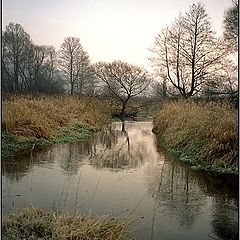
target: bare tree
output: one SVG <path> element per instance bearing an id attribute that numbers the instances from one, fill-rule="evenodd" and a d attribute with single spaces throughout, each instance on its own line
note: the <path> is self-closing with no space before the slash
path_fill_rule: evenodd
<path id="1" fill-rule="evenodd" d="M 220 42 L 215 39 L 208 16 L 203 6 L 200 3 L 190 6 L 190 11 L 179 17 L 171 27 L 166 27 L 155 39 L 154 47 L 150 49 L 153 54 L 153 58 L 150 58 L 154 67 L 158 68 L 167 79 L 170 84 L 184 97 L 189 97 L 198 93 L 211 74 L 216 69 L 212 67 L 222 58 L 221 46 Z"/>
<path id="2" fill-rule="evenodd" d="M 3 74 L 2 77 L 3 92 L 9 92 L 18 91 L 36 93 L 49 93 L 62 92 L 63 88 L 63 84 L 62 83 L 56 67 L 56 53 L 54 47 L 50 46 L 39 46 L 34 44 L 30 38 L 29 34 L 25 32 L 24 28 L 19 24 L 11 23 L 6 27 L 6 31 L 3 32 L 2 57 L 2 62 L 1 62 Z"/>
<path id="3" fill-rule="evenodd" d="M 86 82 L 91 80 L 91 75 L 92 77 L 93 72 L 91 68 L 90 61 L 88 54 L 84 51 L 79 38 L 73 37 L 68 37 L 64 39 L 64 43 L 62 44 L 58 54 L 58 64 L 60 69 L 62 73 L 65 77 L 70 85 L 71 89 L 70 90 L 72 96 L 74 93 L 74 89 L 78 88 L 77 89 L 80 94 L 82 93 L 84 85 Z"/>
<path id="4" fill-rule="evenodd" d="M 237 51 L 238 45 L 238 33 L 239 33 L 238 29 L 238 25 L 239 21 L 238 20 L 238 2 L 235 0 L 231 3 L 233 3 L 232 7 L 228 8 L 225 12 L 224 17 L 224 37 L 226 41 L 228 44 L 229 48 L 235 50 L 233 51 Z"/>
<path id="5" fill-rule="evenodd" d="M 151 85 L 154 98 L 155 97 L 159 98 L 163 98 L 163 99 L 167 97 L 167 88 L 166 83 L 163 78 L 163 81 L 154 81 Z"/>
<path id="6" fill-rule="evenodd" d="M 3 92 L 12 92 L 14 91 L 13 80 L 8 71 L 6 67 L 6 65 L 3 60 L 2 58 L 1 60 L 1 80 L 2 88 Z"/>
<path id="7" fill-rule="evenodd" d="M 57 68 L 56 59 L 56 53 L 54 47 L 50 46 L 43 46 L 33 45 L 31 49 L 28 53 L 28 59 L 27 64 L 21 72 L 21 74 L 24 80 L 27 90 L 34 93 L 43 92 L 47 93 L 49 92 L 54 92 L 54 88 L 58 92 L 63 84 L 59 79 Z"/>
<path id="8" fill-rule="evenodd" d="M 147 74 L 146 70 L 143 69 L 137 66 L 132 65 L 125 62 L 119 61 L 115 61 L 111 63 L 101 62 L 95 64 L 95 71 L 96 75 L 105 85 L 114 98 L 121 103 L 121 115 L 125 116 L 125 110 L 127 106 L 129 100 L 133 97 L 141 94 L 146 90 L 150 83 L 150 79 Z"/>
<path id="9" fill-rule="evenodd" d="M 28 33 L 26 33 L 24 29 L 20 24 L 14 23 L 9 23 L 6 29 L 3 33 L 2 40 L 2 65 L 6 74 L 8 78 L 8 83 L 4 82 L 5 84 L 5 88 L 8 88 L 9 91 L 21 91 L 23 86 L 20 70 L 25 66 L 27 59 L 27 54 L 29 50 L 32 46 L 32 42 Z"/>
<path id="10" fill-rule="evenodd" d="M 205 85 L 203 89 L 203 95 L 208 96 L 208 97 L 214 95 L 233 95 L 237 93 L 238 91 L 238 81 L 237 77 L 238 73 L 238 69 L 236 65 L 230 60 L 226 58 L 223 58 L 221 62 L 219 68 L 219 69 Z"/>

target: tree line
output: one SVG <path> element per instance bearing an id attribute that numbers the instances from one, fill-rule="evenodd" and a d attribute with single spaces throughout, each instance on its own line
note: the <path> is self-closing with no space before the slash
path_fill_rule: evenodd
<path id="1" fill-rule="evenodd" d="M 216 38 L 208 15 L 203 5 L 199 3 L 191 5 L 189 11 L 179 16 L 172 25 L 166 27 L 156 36 L 153 47 L 150 48 L 153 73 L 149 73 L 143 68 L 121 61 L 91 63 L 89 55 L 84 49 L 78 37 L 66 37 L 58 51 L 52 46 L 41 46 L 34 44 L 30 36 L 19 23 L 9 23 L 2 33 L 2 92 L 46 93 L 50 94 L 67 92 L 72 95 L 102 95 L 111 97 L 121 102 L 123 112 L 130 98 L 151 91 L 157 96 L 180 95 L 187 98 L 196 95 L 204 95 L 222 92 L 235 92 L 237 88 L 237 66 L 230 57 L 232 53 L 237 51 L 238 45 L 238 3 L 233 0 L 233 6 L 225 11 L 224 20 L 224 33 L 222 38 Z"/>

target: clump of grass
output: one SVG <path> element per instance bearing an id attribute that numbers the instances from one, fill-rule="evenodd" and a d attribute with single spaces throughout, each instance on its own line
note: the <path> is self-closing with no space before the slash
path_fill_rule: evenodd
<path id="1" fill-rule="evenodd" d="M 127 233 L 127 228 L 128 226 L 125 220 L 107 217 L 108 216 L 99 217 L 92 214 L 88 214 L 82 215 L 79 211 L 71 215 L 67 212 L 45 211 L 34 207 L 30 207 L 21 210 L 21 211 L 15 214 L 3 216 L 2 227 L 2 235 L 3 239 L 7 240 L 30 239 L 28 240 L 51 239 L 57 239 L 62 240 L 73 239 L 84 240 L 93 239 L 97 240 L 99 239 L 112 240 L 119 239 L 117 240 L 129 239 Z"/>
<path id="2" fill-rule="evenodd" d="M 227 103 L 198 103 L 188 100 L 189 101 L 168 102 L 163 105 L 161 111 L 156 114 L 154 121 L 155 128 L 154 129 L 162 138 L 165 144 L 179 152 L 180 154 L 194 156 L 196 160 L 214 166 L 215 169 L 217 166 L 225 168 L 231 168 L 237 171 L 238 163 L 238 131 L 237 112 Z"/>

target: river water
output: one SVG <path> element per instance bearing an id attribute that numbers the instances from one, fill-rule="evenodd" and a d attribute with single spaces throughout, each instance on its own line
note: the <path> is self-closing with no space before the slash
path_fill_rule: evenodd
<path id="1" fill-rule="evenodd" d="M 119 122 L 114 122 L 85 142 L 79 142 L 50 146 L 36 153 L 34 152 L 26 156 L 19 157 L 16 162 L 8 163 L 2 162 L 2 207 L 3 213 L 9 213 L 31 204 L 48 209 L 67 209 L 72 212 L 79 208 L 82 212 L 92 211 L 99 215 L 110 215 L 114 217 L 129 218 L 132 235 L 138 239 L 180 240 L 233 239 L 238 239 L 238 179 L 231 176 L 220 177 L 209 173 L 193 171 L 188 165 L 177 160 L 165 152 L 161 147 L 157 145 L 155 136 L 152 132 L 153 125 L 151 121 L 126 121 L 125 123 Z"/>

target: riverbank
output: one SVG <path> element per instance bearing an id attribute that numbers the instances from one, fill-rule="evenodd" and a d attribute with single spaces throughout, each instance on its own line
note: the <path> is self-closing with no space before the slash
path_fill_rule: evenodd
<path id="1" fill-rule="evenodd" d="M 111 107 L 106 101 L 93 98 L 66 96 L 41 96 L 35 97 L 28 95 L 10 95 L 3 102 L 2 139 L 2 159 L 7 160 L 11 159 L 16 155 L 23 154 L 46 145 L 53 144 L 57 144 L 87 139 L 92 135 L 92 133 L 98 130 L 105 124 L 111 121 Z"/>
<path id="2" fill-rule="evenodd" d="M 237 111 L 232 108 L 228 103 L 196 103 L 187 99 L 187 101 L 169 102 L 164 103 L 161 110 L 154 116 L 154 127 L 153 132 L 157 134 L 158 141 L 166 150 L 175 155 L 181 160 L 190 163 L 193 169 L 204 170 L 220 173 L 238 173 L 238 124 Z"/>
<path id="3" fill-rule="evenodd" d="M 2 235 L 3 239 L 9 239 L 13 240 L 24 239 L 30 239 L 34 240 L 41 239 L 77 239 L 81 240 L 90 239 L 97 239 L 125 240 L 130 239 L 127 235 L 127 228 L 128 226 L 125 220 L 122 220 L 105 216 L 99 217 L 92 214 L 86 214 L 84 215 L 78 212 L 71 214 L 65 211 L 61 213 L 56 211 L 47 211 L 32 207 L 28 207 L 15 214 L 7 215 L 3 215 L 2 230 Z"/>

